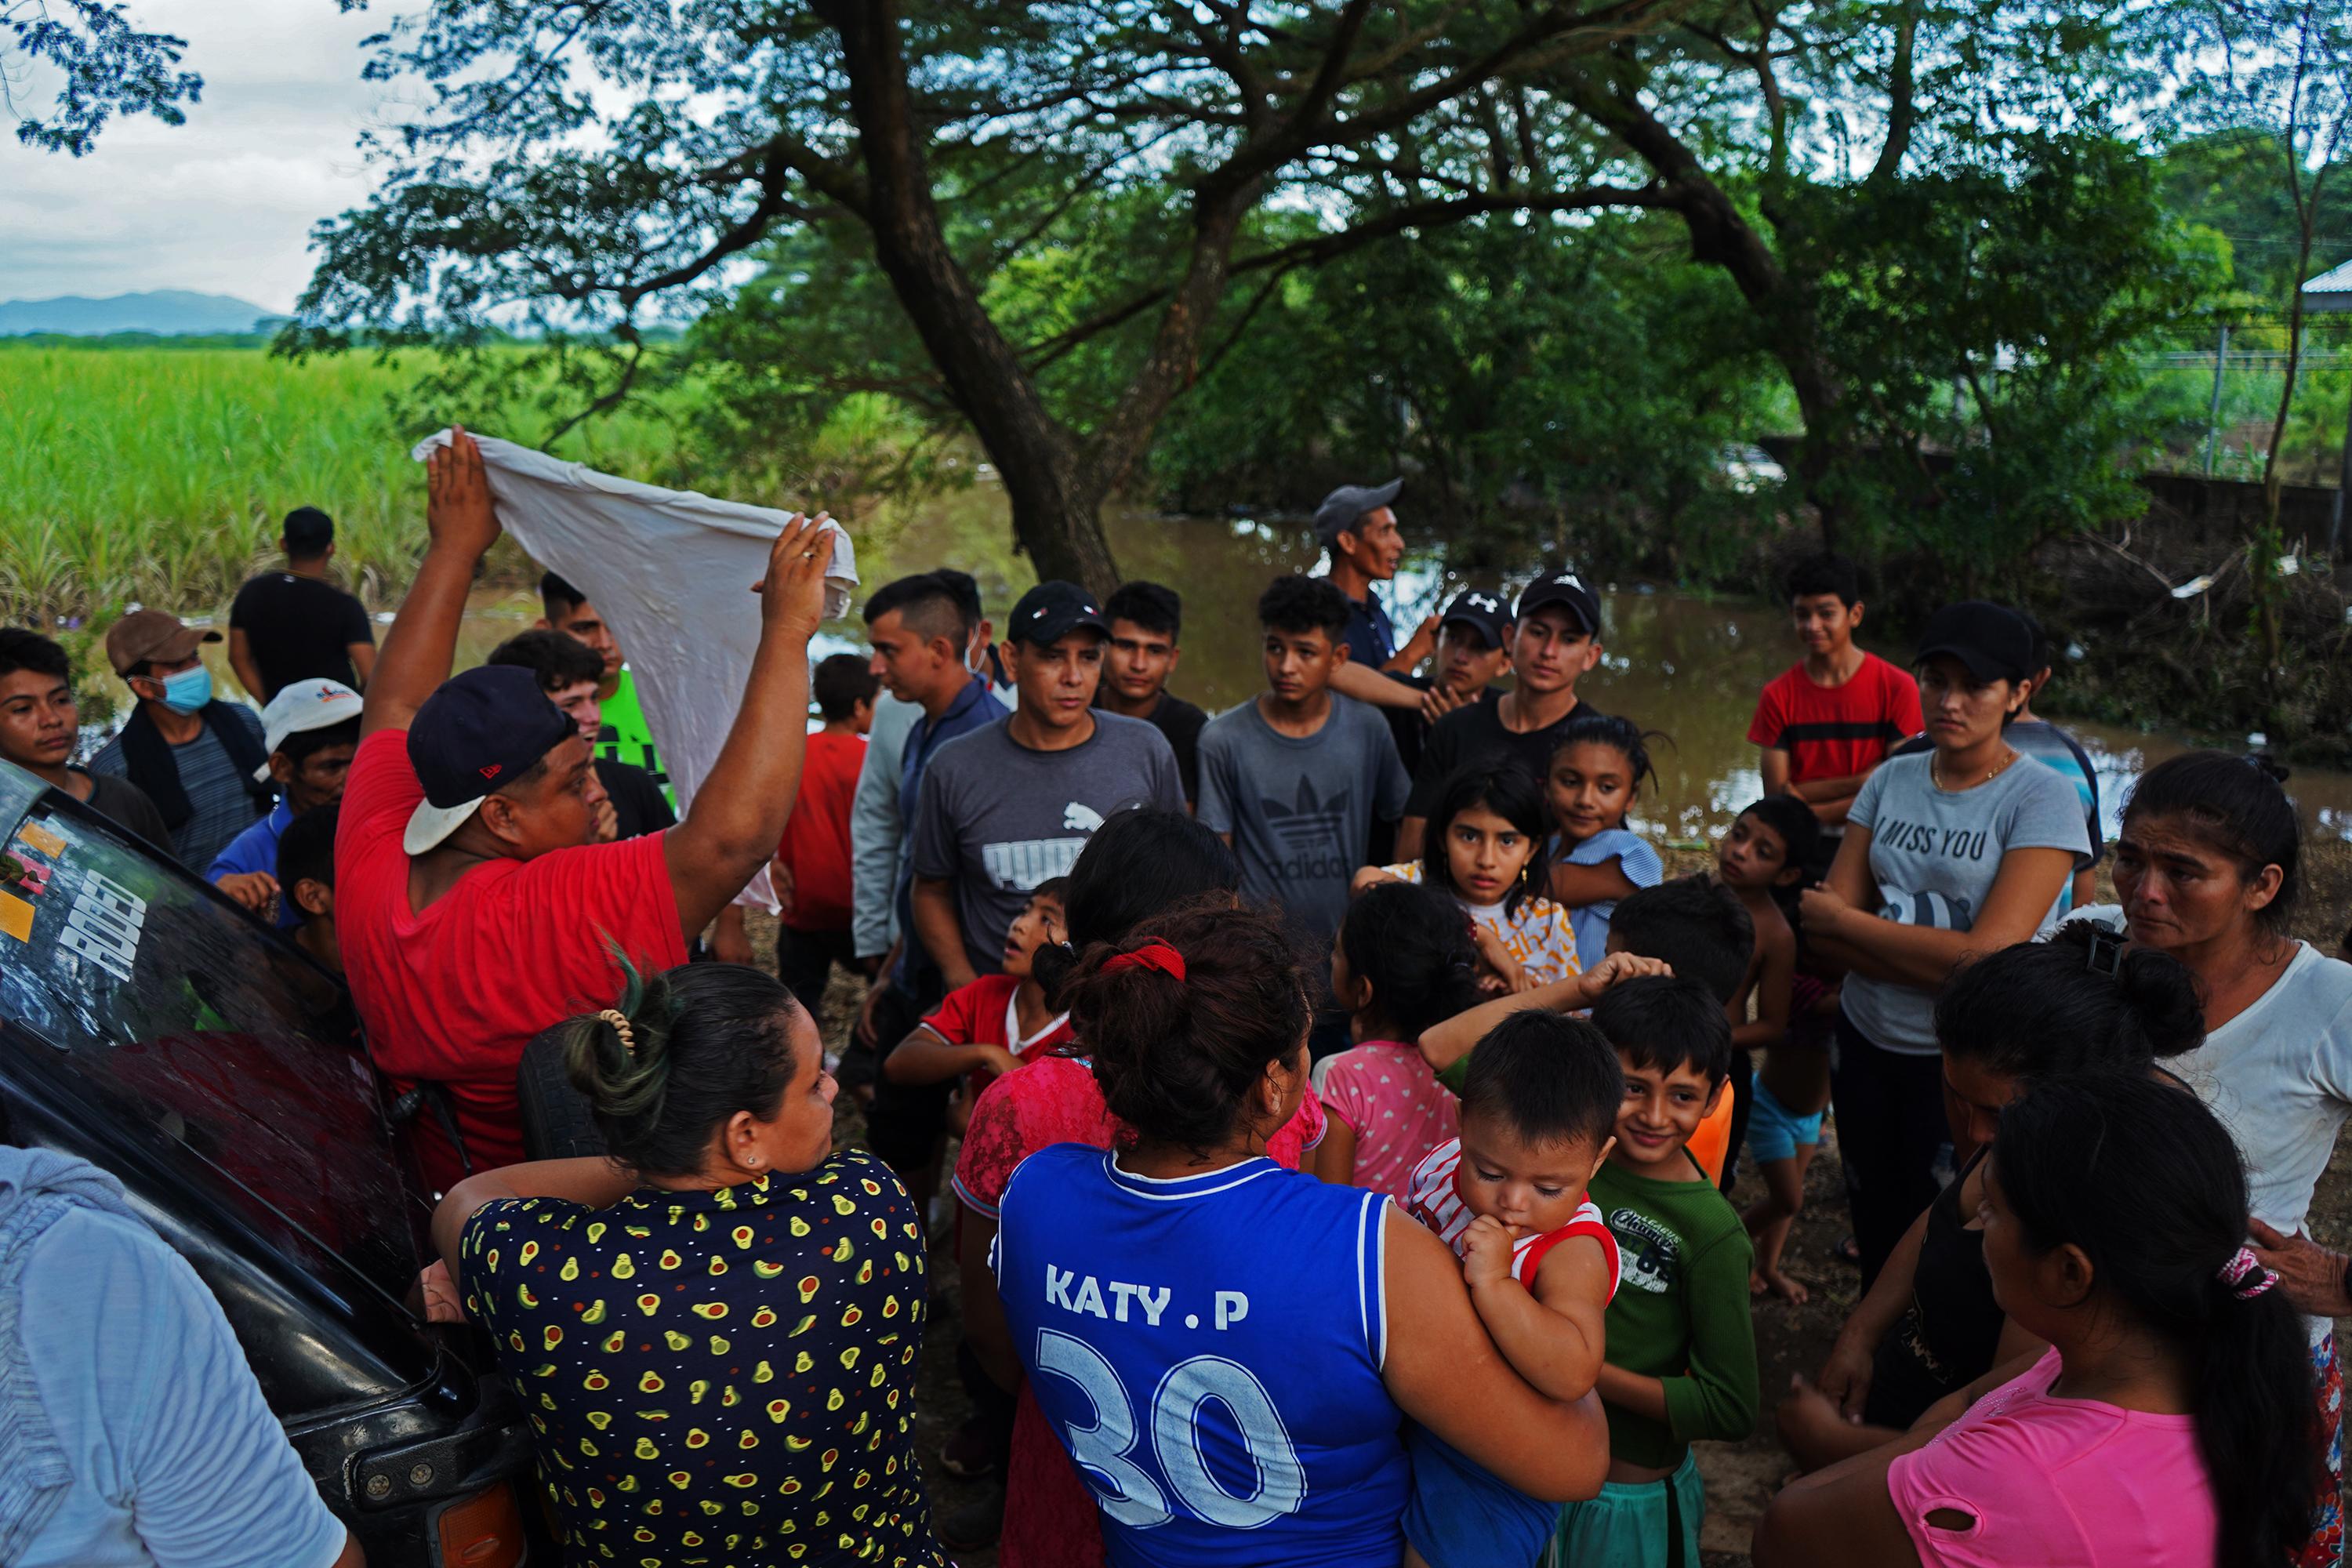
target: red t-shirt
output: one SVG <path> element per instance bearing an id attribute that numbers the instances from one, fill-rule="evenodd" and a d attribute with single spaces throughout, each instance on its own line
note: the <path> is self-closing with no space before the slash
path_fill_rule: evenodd
<path id="1" fill-rule="evenodd" d="M 948 994 L 935 1012 L 920 1022 L 951 1045 L 994 1045 L 1008 1049 L 1024 1065 L 1069 1042 L 1068 1014 L 1065 1013 L 1053 1019 L 1035 1036 L 1024 1041 L 1018 1038 L 1013 1000 L 1021 982 L 1008 973 L 982 977 Z M 990 1071 L 978 1079 L 982 1085 L 999 1076 Z"/>
<path id="2" fill-rule="evenodd" d="M 851 815 L 866 745 L 864 736 L 820 731 L 808 735 L 801 781 L 779 849 L 779 857 L 793 869 L 795 904 L 782 922 L 792 929 L 805 931 L 847 930 L 852 920 Z"/>
<path id="3" fill-rule="evenodd" d="M 1885 759 L 1893 746 L 1923 730 L 1921 708 L 1914 678 L 1875 655 L 1865 652 L 1861 668 L 1843 686 L 1824 689 L 1809 679 L 1801 661 L 1764 688 L 1747 734 L 1750 742 L 1790 752 L 1791 784 L 1849 776 L 1867 771 Z"/>
<path id="4" fill-rule="evenodd" d="M 476 1172 L 522 1159 L 515 1079 L 520 1058 L 532 1037 L 563 1019 L 614 1005 L 623 978 L 608 944 L 617 945 L 644 973 L 680 965 L 688 957 L 659 835 L 554 851 L 529 861 L 503 860 L 476 867 L 420 914 L 411 907 L 403 830 L 424 793 L 405 752 L 405 731 L 387 730 L 370 734 L 355 753 L 341 805 L 335 847 L 337 932 L 351 992 L 376 1064 L 403 1086 L 423 1079 L 446 1085 Z M 428 1110 L 412 1122 L 427 1180 L 445 1191 L 464 1174 L 453 1148 Z"/>

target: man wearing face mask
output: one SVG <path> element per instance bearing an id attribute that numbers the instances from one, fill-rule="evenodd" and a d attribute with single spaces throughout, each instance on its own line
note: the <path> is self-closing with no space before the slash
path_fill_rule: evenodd
<path id="1" fill-rule="evenodd" d="M 199 648 L 224 640 L 217 631 L 191 627 L 160 609 L 135 610 L 110 628 L 104 642 L 109 661 L 138 702 L 124 728 L 90 760 L 90 773 L 125 778 L 151 798 L 169 832 L 173 854 L 183 864 L 202 871 L 233 840 L 270 809 L 274 798 L 256 773 L 266 774 L 267 754 L 260 719 L 249 708 L 216 700 Z"/>

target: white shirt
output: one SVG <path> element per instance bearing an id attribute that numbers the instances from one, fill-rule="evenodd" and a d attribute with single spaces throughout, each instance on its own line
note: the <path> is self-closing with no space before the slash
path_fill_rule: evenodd
<path id="1" fill-rule="evenodd" d="M 2200 1048 L 2160 1064 L 2191 1087 L 2229 1129 L 2248 1165 L 2252 1215 L 2286 1234 L 2301 1228 L 2352 1102 L 2352 968 L 2300 942 L 2295 955 L 2271 987 L 2247 1009 L 2211 1032 Z"/>
<path id="2" fill-rule="evenodd" d="M 2229 1131 L 2247 1165 L 2251 1215 L 2285 1235 L 2300 1231 L 2352 1102 L 2352 965 L 2327 957 L 2306 942 L 2297 942 L 2297 952 L 2267 991 L 2244 1011 L 2211 1032 L 2198 1049 L 2159 1063 L 2196 1092 Z M 2094 906 L 2076 913 L 2120 930 L 2121 910 L 2115 906 Z M 2308 1319 L 2306 1327 L 2315 1344 L 2333 1329 L 2326 1319 Z"/>

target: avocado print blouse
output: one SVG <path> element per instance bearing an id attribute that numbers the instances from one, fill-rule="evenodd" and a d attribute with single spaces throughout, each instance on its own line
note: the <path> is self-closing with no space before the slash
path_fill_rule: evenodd
<path id="1" fill-rule="evenodd" d="M 704 1193 L 642 1188 L 604 1210 L 544 1197 L 489 1203 L 467 1222 L 460 1256 L 466 1310 L 493 1333 L 499 1362 L 529 1408 L 540 1464 L 571 1563 L 661 1568 L 680 1564 L 948 1564 L 933 1532 L 914 1445 L 914 1397 L 926 1303 L 925 1253 L 912 1203 L 898 1177 L 863 1151 L 846 1151 L 812 1170 Z"/>

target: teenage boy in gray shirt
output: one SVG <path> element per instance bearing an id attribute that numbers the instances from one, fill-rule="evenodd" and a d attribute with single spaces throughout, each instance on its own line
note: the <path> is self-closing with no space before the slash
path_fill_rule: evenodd
<path id="1" fill-rule="evenodd" d="M 940 746 L 922 780 L 913 830 L 913 921 L 918 937 L 939 964 L 950 991 L 1000 971 L 1010 925 L 1040 883 L 1067 874 L 1091 834 L 1112 813 L 1145 804 L 1181 811 L 1185 803 L 1176 759 L 1166 739 L 1151 724 L 1093 709 L 1109 625 L 1090 595 L 1073 584 L 1050 580 L 1033 589 L 1016 604 L 1008 626 L 1009 666 L 1019 704 L 1008 717 Z"/>
<path id="2" fill-rule="evenodd" d="M 1327 580 L 1288 575 L 1276 580 L 1258 601 L 1268 691 L 1209 722 L 1200 740 L 1199 819 L 1231 843 L 1241 863 L 1244 894 L 1280 902 L 1295 930 L 1327 948 L 1345 914 L 1350 879 L 1365 859 L 1372 821 L 1394 821 L 1404 808 L 1410 788 L 1391 730 L 1379 710 L 1330 690 L 1332 674 L 1349 659 L 1347 599 Z"/>

